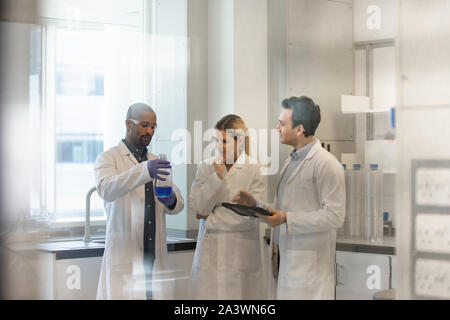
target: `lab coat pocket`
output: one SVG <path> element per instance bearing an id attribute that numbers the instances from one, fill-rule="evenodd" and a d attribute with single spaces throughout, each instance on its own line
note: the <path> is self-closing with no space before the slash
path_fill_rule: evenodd
<path id="1" fill-rule="evenodd" d="M 306 190 L 310 190 L 312 189 L 314 184 L 313 183 L 313 178 L 311 177 L 304 177 L 299 181 L 301 181 L 300 188 L 301 189 Z"/>
<path id="2" fill-rule="evenodd" d="M 259 260 L 260 254 L 260 248 L 258 240 L 246 239 L 235 239 L 234 243 L 235 247 L 234 263 L 234 267 L 238 270 L 244 271 L 249 270 L 254 270 L 258 268 L 262 268 L 260 258 Z"/>
<path id="3" fill-rule="evenodd" d="M 292 286 L 299 287 L 314 283 L 316 278 L 317 266 L 317 259 L 318 259 L 316 251 L 294 250 L 290 250 L 288 249 L 286 253 L 286 271 L 285 275 L 288 280 L 288 283 Z"/>
<path id="4" fill-rule="evenodd" d="M 127 239 L 112 239 L 105 249 L 105 254 L 107 262 L 107 268 L 111 273 L 120 272 L 131 273 L 133 262 L 133 255 L 135 252 L 135 243 Z"/>

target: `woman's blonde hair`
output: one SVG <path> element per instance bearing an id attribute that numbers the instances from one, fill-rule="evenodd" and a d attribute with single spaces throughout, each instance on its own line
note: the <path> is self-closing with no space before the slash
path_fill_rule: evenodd
<path id="1" fill-rule="evenodd" d="M 248 129 L 245 124 L 242 118 L 236 115 L 232 114 L 228 114 L 220 119 L 215 125 L 215 129 L 222 131 L 230 130 L 234 130 L 234 138 L 236 141 L 238 137 L 242 135 L 245 136 L 245 153 L 249 156 L 249 142 Z"/>

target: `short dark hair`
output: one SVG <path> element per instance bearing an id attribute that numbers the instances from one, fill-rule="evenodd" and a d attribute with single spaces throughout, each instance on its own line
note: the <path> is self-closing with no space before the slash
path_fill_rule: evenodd
<path id="1" fill-rule="evenodd" d="M 292 117 L 293 128 L 301 124 L 305 130 L 304 135 L 306 137 L 314 135 L 317 128 L 321 120 L 320 107 L 314 103 L 314 102 L 311 98 L 304 96 L 299 97 L 292 97 L 282 100 L 282 108 L 289 109 L 293 110 Z"/>
<path id="2" fill-rule="evenodd" d="M 153 109 L 149 106 L 147 104 L 141 103 L 134 103 L 136 104 L 132 104 L 128 109 L 126 117 L 126 120 L 132 119 L 136 119 L 137 116 L 143 111 L 155 113 Z"/>

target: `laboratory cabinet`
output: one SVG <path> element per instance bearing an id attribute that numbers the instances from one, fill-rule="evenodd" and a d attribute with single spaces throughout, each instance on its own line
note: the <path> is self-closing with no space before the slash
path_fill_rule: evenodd
<path id="1" fill-rule="evenodd" d="M 77 253 L 66 254 L 62 258 L 60 253 L 55 253 L 49 252 L 41 253 L 41 260 L 43 264 L 41 269 L 46 281 L 45 289 L 42 293 L 42 299 L 58 300 L 92 300 L 96 299 L 97 290 L 101 267 L 102 259 L 102 250 L 91 254 L 85 252 L 78 255 L 84 257 L 76 257 Z M 168 253 L 168 260 L 171 271 L 175 280 L 174 285 L 174 299 L 188 299 L 189 280 L 194 253 L 195 251 L 189 250 L 184 251 L 173 251 Z M 73 256 L 71 258 L 66 256 Z"/>
<path id="2" fill-rule="evenodd" d="M 87 250 L 81 254 L 73 253 L 67 251 L 62 254 L 71 256 L 61 257 L 61 252 L 39 252 L 40 259 L 39 276 L 45 282 L 41 287 L 39 297 L 45 300 L 89 300 L 96 299 L 97 289 L 101 266 L 102 258 L 102 251 L 95 254 L 90 254 Z"/>
<path id="3" fill-rule="evenodd" d="M 355 252 L 337 251 L 336 254 L 336 300 L 372 300 L 375 293 L 379 291 L 395 288 L 395 280 L 396 257 L 392 255 L 379 254 Z"/>
<path id="4" fill-rule="evenodd" d="M 92 257 L 72 259 L 55 260 L 54 277 L 54 300 L 64 300 L 68 299 L 73 300 L 91 300 L 96 299 L 97 290 L 102 260 L 102 256 L 97 257 Z"/>
<path id="5" fill-rule="evenodd" d="M 96 298 L 97 289 L 102 260 L 103 248 L 89 249 L 59 252 L 40 252 L 40 277 L 42 284 L 40 292 L 40 299 L 61 300 L 75 300 L 82 299 L 91 300 Z M 335 271 L 336 279 L 336 300 L 357 300 L 362 299 L 371 300 L 376 292 L 395 287 L 396 279 L 395 275 L 396 261 L 396 256 L 383 253 L 371 253 L 336 250 L 336 257 Z M 191 270 L 195 250 L 169 250 L 168 257 L 169 268 L 174 280 L 174 299 L 179 300 L 189 299 L 189 286 Z M 361 249 L 362 247 L 354 246 Z"/>
<path id="6" fill-rule="evenodd" d="M 195 252 L 196 251 L 190 250 L 185 251 L 179 251 L 169 252 L 168 257 L 168 261 L 175 278 L 174 299 L 179 300 L 189 300 L 189 284 L 192 264 Z"/>

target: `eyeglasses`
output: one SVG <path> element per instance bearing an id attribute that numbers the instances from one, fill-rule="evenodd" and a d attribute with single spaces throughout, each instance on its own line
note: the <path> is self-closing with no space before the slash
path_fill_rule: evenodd
<path id="1" fill-rule="evenodd" d="M 151 127 L 154 131 L 157 127 L 157 124 L 155 123 L 153 124 L 147 121 L 141 121 L 134 119 L 127 119 L 131 121 L 136 125 L 139 125 L 144 128 L 146 128 Z"/>

